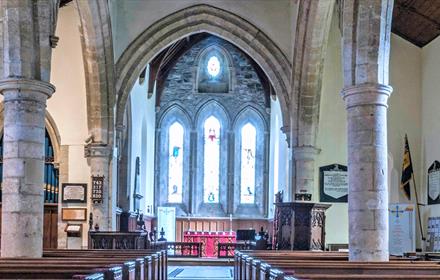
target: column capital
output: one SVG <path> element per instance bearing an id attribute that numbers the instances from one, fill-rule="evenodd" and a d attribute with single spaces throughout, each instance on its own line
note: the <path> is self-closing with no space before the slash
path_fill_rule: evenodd
<path id="1" fill-rule="evenodd" d="M 86 158 L 102 157 L 106 158 L 110 158 L 112 155 L 112 148 L 106 144 L 100 143 L 88 143 L 84 148 L 84 154 Z"/>
<path id="2" fill-rule="evenodd" d="M 55 86 L 49 83 L 39 80 L 19 78 L 9 78 L 0 80 L 0 92 L 3 96 L 7 91 L 15 91 L 19 90 L 21 92 L 38 92 L 46 96 L 46 98 L 50 98 L 55 91 Z"/>
<path id="3" fill-rule="evenodd" d="M 315 160 L 316 156 L 320 153 L 321 150 L 313 146 L 295 146 L 297 147 L 293 147 L 293 158 L 296 160 Z"/>
<path id="4" fill-rule="evenodd" d="M 392 92 L 393 88 L 388 85 L 372 83 L 365 83 L 362 84 L 346 87 L 341 91 L 341 95 L 346 103 L 346 108 L 348 109 L 352 107 L 362 106 L 369 105 L 374 105 L 388 107 L 387 101 Z"/>

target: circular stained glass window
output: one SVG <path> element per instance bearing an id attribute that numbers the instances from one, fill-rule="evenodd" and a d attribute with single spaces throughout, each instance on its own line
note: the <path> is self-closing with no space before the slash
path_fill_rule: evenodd
<path id="1" fill-rule="evenodd" d="M 207 70 L 210 76 L 215 77 L 220 73 L 220 63 L 219 59 L 215 56 L 211 56 L 208 61 L 207 66 Z"/>

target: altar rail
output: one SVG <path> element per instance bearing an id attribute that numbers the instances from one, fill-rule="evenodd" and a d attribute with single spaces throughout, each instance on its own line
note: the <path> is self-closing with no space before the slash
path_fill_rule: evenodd
<path id="1" fill-rule="evenodd" d="M 238 243 L 218 243 L 217 246 L 218 258 L 233 258 L 234 256 L 234 251 L 237 250 L 250 250 L 250 244 L 248 243 L 246 244 L 242 242 Z"/>
<path id="2" fill-rule="evenodd" d="M 201 251 L 202 243 L 198 242 L 167 242 L 167 248 L 168 256 L 171 257 L 201 257 Z"/>

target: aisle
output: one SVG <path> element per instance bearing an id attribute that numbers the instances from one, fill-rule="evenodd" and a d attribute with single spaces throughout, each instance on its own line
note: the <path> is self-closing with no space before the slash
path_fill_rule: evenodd
<path id="1" fill-rule="evenodd" d="M 229 266 L 168 266 L 168 280 L 191 280 L 195 279 L 202 280 L 204 279 L 209 280 L 229 280 L 233 279 L 233 267 Z"/>

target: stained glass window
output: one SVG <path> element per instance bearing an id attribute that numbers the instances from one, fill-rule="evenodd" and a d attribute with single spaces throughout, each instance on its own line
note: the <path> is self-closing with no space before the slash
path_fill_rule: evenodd
<path id="1" fill-rule="evenodd" d="M 207 70 L 210 76 L 215 77 L 220 73 L 220 62 L 217 56 L 211 56 L 208 61 L 207 66 Z"/>
<path id="2" fill-rule="evenodd" d="M 219 186 L 220 150 L 220 124 L 219 120 L 212 116 L 207 118 L 204 124 L 204 195 L 204 203 L 219 203 Z"/>
<path id="3" fill-rule="evenodd" d="M 176 122 L 170 126 L 169 131 L 169 150 L 168 181 L 168 203 L 182 203 L 182 196 L 183 174 L 183 154 L 184 130 L 181 124 Z"/>
<path id="4" fill-rule="evenodd" d="M 241 191 L 240 202 L 245 204 L 250 204 L 255 203 L 255 172 L 256 138 L 256 129 L 252 124 L 248 123 L 242 127 L 241 134 Z"/>

